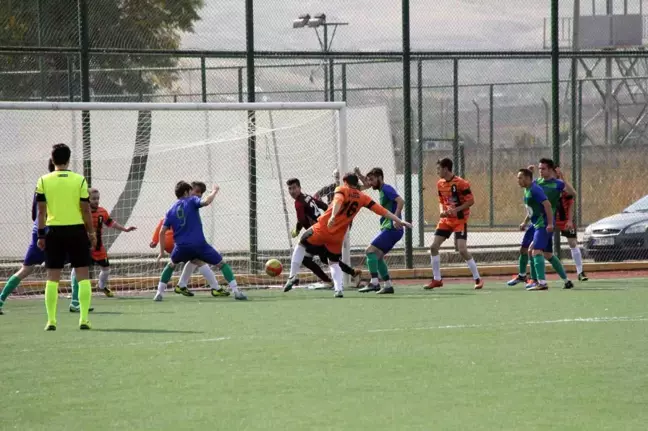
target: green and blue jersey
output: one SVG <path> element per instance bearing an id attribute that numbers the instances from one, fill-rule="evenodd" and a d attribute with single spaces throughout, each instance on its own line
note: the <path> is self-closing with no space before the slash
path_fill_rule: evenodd
<path id="1" fill-rule="evenodd" d="M 543 203 L 544 201 L 548 199 L 542 188 L 538 184 L 534 183 L 529 187 L 524 190 L 524 204 L 526 208 L 528 216 L 529 216 L 532 224 L 535 228 L 543 228 L 547 226 L 547 218 Z"/>
<path id="2" fill-rule="evenodd" d="M 387 184 L 383 184 L 379 191 L 380 199 L 380 205 L 396 215 L 396 216 L 400 217 L 400 214 L 396 214 L 397 204 L 396 200 L 399 196 L 396 190 L 391 186 Z M 381 217 L 380 222 L 381 230 L 390 230 L 395 229 L 393 221 L 384 217 Z"/>

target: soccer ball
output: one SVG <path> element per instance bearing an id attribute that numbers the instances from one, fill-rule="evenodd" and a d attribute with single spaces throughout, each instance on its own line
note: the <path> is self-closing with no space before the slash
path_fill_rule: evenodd
<path id="1" fill-rule="evenodd" d="M 275 277 L 281 274 L 283 268 L 281 263 L 279 260 L 275 259 L 271 259 L 267 261 L 265 265 L 265 269 L 266 273 L 270 276 Z"/>

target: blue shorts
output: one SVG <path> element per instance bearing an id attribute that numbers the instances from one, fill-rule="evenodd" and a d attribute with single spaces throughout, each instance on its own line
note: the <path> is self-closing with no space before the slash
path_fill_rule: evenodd
<path id="1" fill-rule="evenodd" d="M 201 245 L 191 246 L 183 246 L 175 245 L 171 254 L 171 261 L 175 264 L 183 262 L 187 262 L 193 260 L 200 260 L 210 265 L 217 265 L 223 261 L 222 257 L 213 247 L 206 243 Z"/>
<path id="2" fill-rule="evenodd" d="M 553 254 L 553 233 L 551 233 L 547 232 L 548 238 L 546 246 L 543 249 L 544 252 Z"/>
<path id="3" fill-rule="evenodd" d="M 521 247 L 524 248 L 529 248 L 529 247 L 533 241 L 535 232 L 535 228 L 533 225 L 529 225 L 529 226 L 525 232 L 524 236 L 521 243 Z"/>
<path id="4" fill-rule="evenodd" d="M 383 230 L 372 240 L 371 245 L 379 249 L 385 254 L 392 250 L 396 243 L 402 239 L 404 232 L 403 228 L 399 230 L 395 229 L 391 229 L 389 230 Z"/>
<path id="5" fill-rule="evenodd" d="M 45 251 L 38 248 L 37 244 L 38 238 L 37 231 L 32 231 L 32 239 L 30 244 L 28 248 L 23 261 L 23 265 L 26 266 L 40 265 L 44 263 L 45 259 Z"/>
<path id="6" fill-rule="evenodd" d="M 549 242 L 552 234 L 548 233 L 545 227 L 537 229 L 533 229 L 535 230 L 533 237 L 533 245 L 534 249 L 546 251 Z"/>

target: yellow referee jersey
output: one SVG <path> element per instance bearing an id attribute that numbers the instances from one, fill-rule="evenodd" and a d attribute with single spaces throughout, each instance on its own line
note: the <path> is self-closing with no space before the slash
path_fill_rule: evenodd
<path id="1" fill-rule="evenodd" d="M 46 202 L 47 208 L 47 215 L 46 226 L 63 226 L 84 225 L 80 204 L 80 201 L 89 201 L 88 186 L 85 177 L 69 170 L 57 170 L 39 178 L 36 187 L 36 197 L 38 202 Z"/>

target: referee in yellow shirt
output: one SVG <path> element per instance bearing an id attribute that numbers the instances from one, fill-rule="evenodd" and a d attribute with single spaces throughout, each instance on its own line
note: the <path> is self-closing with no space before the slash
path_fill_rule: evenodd
<path id="1" fill-rule="evenodd" d="M 39 178 L 36 187 L 36 197 L 38 204 L 38 247 L 45 251 L 45 260 L 47 271 L 47 280 L 45 290 L 45 298 L 48 320 L 45 331 L 55 331 L 59 280 L 67 257 L 79 281 L 80 329 L 87 330 L 91 328 L 88 316 L 91 299 L 91 285 L 89 280 L 90 248 L 96 241 L 89 204 L 88 184 L 83 176 L 68 170 L 71 154 L 70 148 L 64 144 L 55 144 L 50 154 L 56 170 Z"/>

